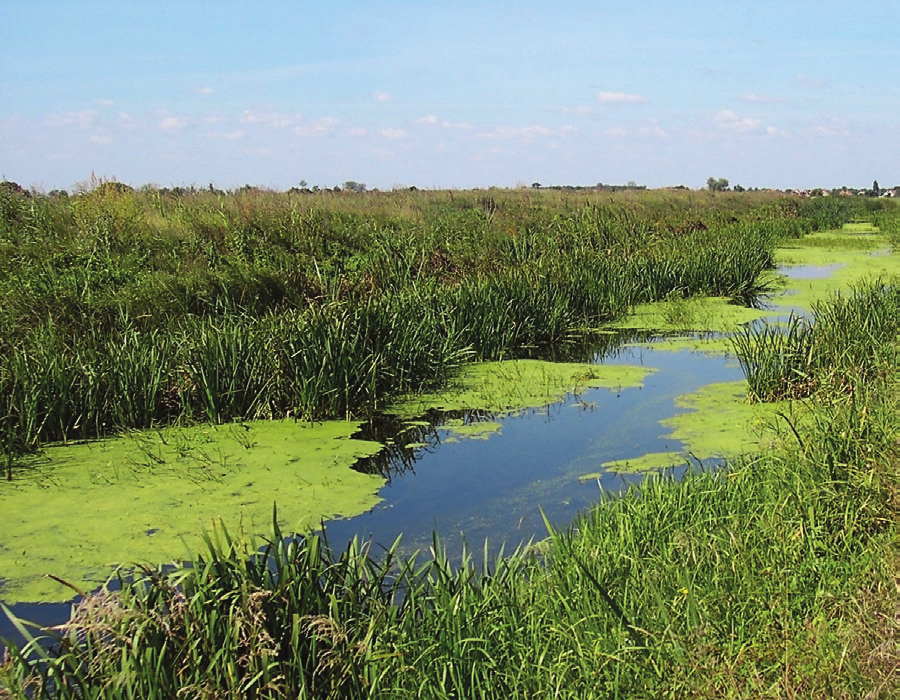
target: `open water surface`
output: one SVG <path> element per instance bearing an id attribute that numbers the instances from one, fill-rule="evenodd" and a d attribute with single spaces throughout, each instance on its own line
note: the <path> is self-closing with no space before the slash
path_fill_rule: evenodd
<path id="1" fill-rule="evenodd" d="M 398 463 L 380 494 L 384 500 L 370 512 L 348 519 L 327 522 L 325 532 L 334 546 L 356 536 L 388 547 L 401 532 L 404 551 L 428 548 L 436 531 L 451 553 L 460 551 L 463 535 L 470 546 L 480 550 L 485 539 L 510 546 L 548 536 L 541 515 L 541 509 L 556 526 L 565 527 L 577 513 L 597 503 L 601 491 L 617 492 L 645 475 L 604 472 L 597 478 L 579 478 L 600 471 L 603 463 L 653 452 L 672 452 L 676 464 L 682 445 L 665 437 L 666 429 L 658 423 L 684 410 L 675 406 L 675 398 L 709 383 L 738 380 L 743 376 L 736 360 L 687 351 L 657 350 L 652 342 L 647 346 L 626 347 L 614 357 L 598 357 L 594 361 L 615 364 L 636 364 L 655 369 L 640 388 L 591 389 L 547 407 L 497 419 L 501 430 L 485 439 L 461 439 L 418 450 L 413 462 Z"/>

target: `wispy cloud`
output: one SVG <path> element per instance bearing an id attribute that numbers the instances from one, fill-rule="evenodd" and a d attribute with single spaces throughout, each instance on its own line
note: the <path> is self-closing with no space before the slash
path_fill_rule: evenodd
<path id="1" fill-rule="evenodd" d="M 668 133 L 658 125 L 651 125 L 653 126 L 644 127 L 640 129 L 640 134 L 646 136 L 651 136 L 659 138 L 668 138 Z"/>
<path id="2" fill-rule="evenodd" d="M 163 131 L 169 132 L 182 130 L 191 125 L 191 120 L 184 116 L 167 115 L 160 119 L 157 123 L 157 128 Z"/>
<path id="3" fill-rule="evenodd" d="M 746 103 L 753 104 L 767 104 L 783 102 L 784 100 L 781 98 L 758 95 L 754 93 L 747 93 L 742 96 L 741 100 Z"/>
<path id="4" fill-rule="evenodd" d="M 845 137 L 853 135 L 851 130 L 844 124 L 836 120 L 829 120 L 828 122 L 813 125 L 810 130 L 814 135 L 829 137 Z"/>
<path id="5" fill-rule="evenodd" d="M 296 135 L 304 137 L 313 137 L 329 135 L 333 133 L 339 125 L 339 121 L 335 118 L 330 116 L 321 118 L 307 124 L 302 124 L 293 128 L 293 131 Z"/>
<path id="6" fill-rule="evenodd" d="M 599 103 L 606 104 L 630 104 L 647 102 L 648 100 L 640 95 L 621 92 L 616 92 L 600 91 L 596 96 Z"/>
<path id="7" fill-rule="evenodd" d="M 824 88 L 827 84 L 826 80 L 814 78 L 801 74 L 796 77 L 794 81 L 797 84 L 807 87 L 818 88 Z"/>
<path id="8" fill-rule="evenodd" d="M 428 126 L 438 126 L 443 129 L 449 129 L 468 130 L 473 128 L 472 124 L 465 122 L 452 122 L 440 119 L 436 115 L 430 114 L 416 120 L 416 123 Z"/>
<path id="9" fill-rule="evenodd" d="M 69 127 L 88 128 L 94 125 L 97 121 L 99 114 L 96 110 L 83 110 L 75 112 L 64 112 L 47 115 L 44 119 L 44 125 L 54 127 Z"/>
<path id="10" fill-rule="evenodd" d="M 123 130 L 130 131 L 138 128 L 135 118 L 129 112 L 119 112 L 117 115 L 118 123 L 118 127 Z"/>
<path id="11" fill-rule="evenodd" d="M 301 115 L 292 116 L 283 114 L 276 111 L 259 111 L 250 109 L 243 112 L 240 117 L 240 122 L 247 124 L 260 124 L 278 128 L 283 128 L 291 125 L 300 119 Z"/>
<path id="12" fill-rule="evenodd" d="M 389 140 L 399 140 L 405 138 L 407 135 L 407 131 L 403 129 L 395 128 L 388 128 L 380 130 L 379 134 L 383 137 Z"/>
<path id="13" fill-rule="evenodd" d="M 502 126 L 487 132 L 480 134 L 485 138 L 493 140 L 504 140 L 513 139 L 532 140 L 539 137 L 548 137 L 560 135 L 561 130 L 552 128 L 544 125 L 528 125 L 526 126 Z"/>
<path id="14" fill-rule="evenodd" d="M 778 130 L 774 127 L 765 127 L 761 119 L 750 117 L 743 117 L 730 110 L 720 110 L 715 116 L 715 121 L 720 130 L 741 134 L 774 135 Z"/>
<path id="15" fill-rule="evenodd" d="M 381 92 L 374 92 L 372 96 L 375 101 L 380 103 L 393 102 L 393 97 L 389 93 Z"/>
<path id="16" fill-rule="evenodd" d="M 574 107 L 560 107 L 556 109 L 557 114 L 570 115 L 577 115 L 581 116 L 593 113 L 594 109 L 588 106 L 581 105 Z"/>
<path id="17" fill-rule="evenodd" d="M 204 86 L 197 89 L 196 93 L 200 95 L 211 95 L 216 93 L 216 90 L 213 88 L 208 86 Z"/>

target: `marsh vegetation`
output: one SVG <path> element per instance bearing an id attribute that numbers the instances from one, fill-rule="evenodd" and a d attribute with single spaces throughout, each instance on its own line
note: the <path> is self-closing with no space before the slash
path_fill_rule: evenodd
<path id="1" fill-rule="evenodd" d="M 430 552 L 403 557 L 398 544 L 342 543 L 280 531 L 278 514 L 265 541 L 217 529 L 186 567 L 121 578 L 121 591 L 87 598 L 48 650 L 45 639 L 12 649 L 0 672 L 0 695 L 66 698 L 280 697 L 891 697 L 897 688 L 895 554 L 898 449 L 896 380 L 898 299 L 895 280 L 881 278 L 817 303 L 812 318 L 739 330 L 733 339 L 754 402 L 789 396 L 804 399 L 780 417 L 788 438 L 715 471 L 650 477 L 623 495 L 608 495 L 566 528 L 548 524 L 548 541 L 501 555 L 471 552 L 452 560 L 436 535 Z M 3 327 L 0 382 L 7 476 L 14 481 L 28 470 L 27 454 L 50 442 L 88 438 L 167 423 L 364 415 L 397 396 L 441 385 L 466 361 L 527 355 L 542 345 L 558 346 L 646 302 L 667 300 L 672 323 L 687 324 L 688 299 L 702 294 L 749 302 L 762 289 L 778 243 L 863 218 L 895 232 L 896 211 L 833 198 L 801 201 L 763 194 L 655 193 L 569 196 L 554 192 L 305 195 L 126 192 L 106 189 L 72 200 L 6 198 L 3 204 Z"/>

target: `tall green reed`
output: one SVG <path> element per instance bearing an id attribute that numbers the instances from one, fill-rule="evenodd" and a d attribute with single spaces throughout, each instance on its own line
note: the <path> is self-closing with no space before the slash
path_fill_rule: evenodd
<path id="1" fill-rule="evenodd" d="M 881 280 L 871 280 L 859 284 L 845 293 L 814 303 L 811 318 L 791 316 L 785 326 L 751 325 L 735 333 L 731 340 L 748 381 L 750 397 L 755 400 L 764 401 L 787 397 L 805 397 L 824 386 L 850 388 L 855 380 L 867 381 L 891 372 L 898 359 L 894 342 L 900 329 L 900 295 L 894 283 Z"/>

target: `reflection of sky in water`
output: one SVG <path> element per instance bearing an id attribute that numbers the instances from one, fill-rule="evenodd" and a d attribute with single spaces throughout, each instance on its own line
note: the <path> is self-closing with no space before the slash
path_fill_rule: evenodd
<path id="1" fill-rule="evenodd" d="M 830 265 L 786 265 L 778 267 L 778 272 L 783 275 L 791 279 L 801 280 L 806 279 L 824 279 L 828 278 L 837 270 L 846 266 L 843 264 L 832 264 Z"/>
<path id="2" fill-rule="evenodd" d="M 510 547 L 524 540 L 546 537 L 540 509 L 558 526 L 565 527 L 576 513 L 598 502 L 600 484 L 607 491 L 618 491 L 642 477 L 605 473 L 598 479 L 579 481 L 581 475 L 598 472 L 602 463 L 652 452 L 679 452 L 681 444 L 659 436 L 667 431 L 658 422 L 683 410 L 675 407 L 674 398 L 711 382 L 741 379 L 742 373 L 733 361 L 698 353 L 656 351 L 648 347 L 625 348 L 607 362 L 615 364 L 637 364 L 658 369 L 648 376 L 643 387 L 620 390 L 593 389 L 549 407 L 502 419 L 502 430 L 486 439 L 445 442 L 416 460 L 412 473 L 396 474 L 381 492 L 384 501 L 371 511 L 351 519 L 326 523 L 327 536 L 337 546 L 356 535 L 387 546 L 402 532 L 405 550 L 427 549 L 436 530 L 452 551 L 458 550 L 461 532 L 472 546 L 481 547 L 485 538 L 495 543 L 506 541 Z"/>

